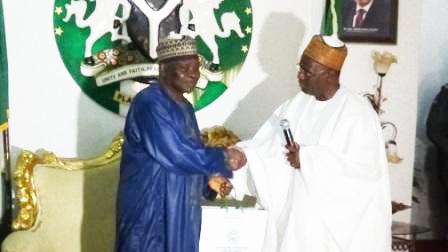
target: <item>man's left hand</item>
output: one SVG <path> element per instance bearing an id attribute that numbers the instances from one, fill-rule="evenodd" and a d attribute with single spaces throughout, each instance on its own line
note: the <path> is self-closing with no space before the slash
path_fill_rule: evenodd
<path id="1" fill-rule="evenodd" d="M 208 184 L 211 189 L 216 192 L 219 193 L 220 197 L 223 198 L 227 196 L 231 191 L 233 188 L 232 184 L 231 183 L 227 178 L 217 175 L 213 176 L 209 179 Z"/>

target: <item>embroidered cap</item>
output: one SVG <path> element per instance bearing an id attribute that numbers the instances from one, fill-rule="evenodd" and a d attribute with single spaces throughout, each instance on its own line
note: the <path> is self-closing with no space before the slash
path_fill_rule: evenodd
<path id="1" fill-rule="evenodd" d="M 344 62 L 347 55 L 347 49 L 344 43 L 340 46 L 334 47 L 326 43 L 322 36 L 318 35 L 314 35 L 310 42 L 306 48 L 303 54 L 309 57 L 315 61 L 325 66 L 338 71 L 342 68 Z"/>
<path id="2" fill-rule="evenodd" d="M 194 39 L 188 36 L 168 36 L 160 41 L 156 49 L 158 56 L 158 61 L 161 62 L 172 58 L 184 56 L 192 56 L 197 55 L 197 50 L 196 43 Z"/>

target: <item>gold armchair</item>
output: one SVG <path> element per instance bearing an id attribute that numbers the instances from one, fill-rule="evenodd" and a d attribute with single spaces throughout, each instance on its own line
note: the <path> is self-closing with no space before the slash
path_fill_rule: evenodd
<path id="1" fill-rule="evenodd" d="M 124 140 L 122 133 L 115 138 L 107 151 L 98 157 L 87 160 L 59 158 L 51 152 L 40 155 L 27 151 L 22 152 L 18 159 L 14 176 L 14 182 L 19 211 L 13 222 L 13 232 L 2 242 L 1 252 L 114 252 L 115 236 L 116 197 L 119 175 L 119 165 Z M 239 140 L 237 136 L 223 127 L 215 127 L 202 131 L 202 138 L 205 144 L 211 146 L 228 146 L 234 144 Z"/>
<path id="2" fill-rule="evenodd" d="M 106 152 L 98 157 L 84 160 L 58 158 L 52 153 L 47 153 L 40 155 L 25 151 L 19 157 L 14 175 L 15 188 L 19 211 L 13 222 L 13 232 L 3 241 L 1 251 L 6 252 L 43 252 L 100 251 L 105 252 L 114 250 L 115 234 L 115 205 L 119 174 L 119 165 L 124 136 L 120 135 L 114 139 L 112 144 Z"/>

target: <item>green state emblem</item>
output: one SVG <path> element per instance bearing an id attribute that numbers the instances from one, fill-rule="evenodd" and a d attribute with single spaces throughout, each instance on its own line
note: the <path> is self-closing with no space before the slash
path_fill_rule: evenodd
<path id="1" fill-rule="evenodd" d="M 158 76 L 158 69 L 156 48 L 160 39 L 172 34 L 188 35 L 196 39 L 201 61 L 201 77 L 195 90 L 187 96 L 197 110 L 204 108 L 218 98 L 232 83 L 242 66 L 250 47 L 252 31 L 252 10 L 250 0 L 118 0 L 55 0 L 54 17 L 54 33 L 60 54 L 67 69 L 75 81 L 88 96 L 108 110 L 125 116 L 133 97 L 141 90 L 156 80 Z"/>

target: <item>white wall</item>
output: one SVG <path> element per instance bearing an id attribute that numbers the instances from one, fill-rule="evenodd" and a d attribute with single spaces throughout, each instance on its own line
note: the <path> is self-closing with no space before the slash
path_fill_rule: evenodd
<path id="1" fill-rule="evenodd" d="M 52 1 L 39 2 L 28 0 L 19 1 L 5 0 L 4 4 L 10 77 L 10 119 L 11 143 L 14 148 L 35 150 L 42 149 L 54 151 L 61 156 L 90 156 L 101 152 L 111 139 L 123 126 L 124 119 L 100 107 L 82 93 L 65 68 L 59 56 L 53 33 L 52 15 L 54 6 Z M 312 12 L 321 9 L 322 4 L 304 0 L 289 0 L 281 3 L 252 1 L 253 9 L 254 27 L 251 51 L 236 83 L 214 104 L 198 114 L 200 126 L 209 126 L 226 122 L 245 138 L 251 136 L 261 123 L 279 103 L 287 97 L 292 96 L 297 90 L 295 83 L 295 69 L 296 55 L 299 47 L 303 47 L 303 36 L 308 37 L 319 30 L 320 23 L 314 22 L 310 26 L 310 20 L 316 21 Z M 275 88 L 276 92 L 263 92 Z M 263 105 L 255 101 L 264 100 Z M 242 98 L 251 91 L 249 97 Z M 235 110 L 239 100 L 239 109 Z M 264 95 L 262 100 L 259 95 Z"/>
<path id="2" fill-rule="evenodd" d="M 418 81 L 419 67 L 419 52 L 421 36 L 421 29 L 420 25 L 421 17 L 421 0 L 408 0 L 399 2 L 398 39 L 396 45 L 367 44 L 358 44 L 352 43 L 348 44 L 349 54 L 341 77 L 342 83 L 359 92 L 372 90 L 377 81 L 371 58 L 371 51 L 376 50 L 381 52 L 385 50 L 390 51 L 398 57 L 398 63 L 391 66 L 390 70 L 383 83 L 383 95 L 389 99 L 381 106 L 385 112 L 381 117 L 382 121 L 389 121 L 394 123 L 398 128 L 397 144 L 399 153 L 403 160 L 401 164 L 395 165 L 390 165 L 392 199 L 396 201 L 411 205 L 411 197 L 414 155 Z M 404 221 L 410 221 L 411 210 L 396 213 L 394 219 Z"/>
<path id="3" fill-rule="evenodd" d="M 52 17 L 53 1 L 11 0 L 4 0 L 4 5 L 10 75 L 10 119 L 11 141 L 13 147 L 33 150 L 44 149 L 55 151 L 57 155 L 70 157 L 79 156 L 91 156 L 97 154 L 107 146 L 111 139 L 123 126 L 123 119 L 101 108 L 83 94 L 74 82 L 60 59 L 53 36 Z M 246 61 L 236 81 L 227 92 L 211 105 L 197 114 L 201 127 L 224 124 L 244 138 L 251 137 L 259 126 L 282 101 L 294 95 L 297 91 L 296 73 L 297 52 L 305 46 L 312 34 L 319 32 L 323 5 L 323 1 L 308 0 L 259 1 L 253 0 L 253 34 L 251 47 Z M 386 111 L 383 118 L 394 122 L 399 128 L 398 142 L 400 154 L 405 158 L 402 164 L 391 168 L 393 199 L 410 204 L 410 194 L 415 133 L 417 88 L 418 54 L 420 35 L 420 12 L 421 0 L 407 0 L 401 2 L 399 10 L 398 45 L 386 46 L 378 44 L 348 44 L 349 56 L 342 77 L 343 84 L 359 92 L 371 90 L 376 81 L 370 56 L 371 50 L 389 50 L 398 56 L 399 63 L 393 66 L 385 81 L 384 93 L 390 100 L 383 105 Z M 406 219 L 410 217 L 405 213 L 398 219 Z"/>
<path id="4" fill-rule="evenodd" d="M 81 92 L 66 69 L 59 54 L 54 37 L 53 24 L 54 1 L 38 1 L 26 0 L 22 1 L 6 0 L 4 4 L 4 9 L 8 54 L 10 93 L 10 125 L 11 143 L 14 148 L 22 148 L 31 150 L 44 149 L 56 152 L 60 156 L 74 157 L 79 155 L 84 156 L 94 155 L 105 149 L 112 137 L 122 128 L 123 119 L 97 105 L 89 98 Z"/>

